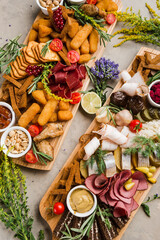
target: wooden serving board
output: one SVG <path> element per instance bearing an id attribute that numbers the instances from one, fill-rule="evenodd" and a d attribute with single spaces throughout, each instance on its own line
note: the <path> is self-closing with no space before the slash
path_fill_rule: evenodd
<path id="1" fill-rule="evenodd" d="M 49 162 L 47 162 L 47 165 L 42 164 L 38 162 L 36 164 L 32 164 L 28 163 L 24 160 L 24 156 L 23 158 L 19 158 L 12 160 L 17 164 L 26 167 L 35 169 L 44 170 L 50 170 L 53 166 L 55 160 L 57 156 L 65 138 L 72 123 L 72 121 L 74 118 L 78 109 L 79 105 L 80 104 L 78 104 L 71 106 L 70 109 L 72 112 L 73 116 L 72 120 L 68 121 L 64 123 L 64 132 L 62 136 L 55 138 L 51 141 L 51 143 L 54 149 L 54 157 L 53 161 Z M 92 55 L 92 58 L 87 65 L 90 67 L 94 66 L 94 62 L 102 56 L 105 48 L 103 45 L 100 45 L 100 40 L 99 42 L 97 52 Z M 85 80 L 83 80 L 83 87 L 80 89 L 78 90 L 85 91 L 86 91 L 90 81 L 89 77 L 87 76 Z M 116 24 L 116 21 L 115 23 L 111 25 L 108 29 L 107 33 L 110 34 L 112 33 L 114 28 Z M 118 10 L 119 12 L 122 8 L 122 4 L 121 0 L 115 0 L 118 6 Z M 45 16 L 41 11 L 36 18 L 35 21 Z M 24 44 L 27 44 L 28 42 L 29 32 L 24 42 Z"/>
<path id="2" fill-rule="evenodd" d="M 49 204 L 48 200 L 49 196 L 55 187 L 57 183 L 60 179 L 62 175 L 63 169 L 69 167 L 69 166 L 74 159 L 80 147 L 80 144 L 77 144 L 77 145 L 72 153 L 59 173 L 45 194 L 40 203 L 39 208 L 40 213 L 44 220 L 48 223 L 50 227 L 52 232 L 56 226 L 60 218 L 60 216 L 55 216 L 52 218 L 48 218 L 48 216 L 46 210 L 49 206 Z M 152 184 L 149 184 L 148 187 L 149 188 L 145 191 L 138 191 L 134 197 L 137 202 L 139 205 L 139 207 L 150 190 L 152 186 Z M 133 211 L 130 217 L 130 219 L 127 223 L 121 230 L 115 240 L 120 240 L 123 234 L 132 220 L 138 209 L 134 211 Z M 150 53 L 155 57 L 155 55 L 160 54 L 160 51 L 158 51 L 144 47 L 143 46 L 137 54 L 138 55 L 144 55 L 146 51 Z M 97 124 L 96 120 L 93 120 L 91 124 L 87 130 L 86 133 L 90 133 L 91 132 L 96 128 Z M 113 91 L 113 92 L 118 91 L 118 89 L 123 85 L 122 80 L 120 80 L 115 87 Z M 160 173 L 160 168 L 158 168 L 155 174 L 156 179 Z M 131 69 L 132 64 L 135 58 L 134 58 L 127 70 L 129 72 Z M 105 104 L 108 104 L 110 100 L 110 98 L 108 98 Z"/>

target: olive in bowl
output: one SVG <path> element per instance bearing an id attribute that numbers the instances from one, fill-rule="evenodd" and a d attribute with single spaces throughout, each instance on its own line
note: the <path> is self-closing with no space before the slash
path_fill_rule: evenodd
<path id="1" fill-rule="evenodd" d="M 95 211 L 97 204 L 97 199 L 95 195 L 91 192 L 83 185 L 79 185 L 70 190 L 70 191 L 67 196 L 66 202 L 69 210 L 74 216 L 81 217 L 86 217 L 90 215 Z"/>

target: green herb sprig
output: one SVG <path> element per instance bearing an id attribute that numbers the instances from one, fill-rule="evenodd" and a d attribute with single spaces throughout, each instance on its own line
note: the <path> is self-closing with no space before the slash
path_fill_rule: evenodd
<path id="1" fill-rule="evenodd" d="M 50 40 L 47 42 L 46 43 L 42 49 L 41 52 L 41 56 L 44 57 L 45 57 L 46 54 L 49 50 L 49 46 L 52 41 L 53 40 Z"/>
<path id="2" fill-rule="evenodd" d="M 44 153 L 38 151 L 33 141 L 32 146 L 33 152 L 36 157 L 40 163 L 41 162 L 43 164 L 47 165 L 47 164 L 46 160 L 51 161 L 52 159 L 52 157 Z"/>
<path id="3" fill-rule="evenodd" d="M 27 190 L 26 185 L 25 178 L 22 174 L 21 170 L 14 164 L 11 158 L 9 158 L 3 153 L 1 147 L 0 152 L 0 220 L 5 224 L 6 228 L 9 228 L 16 233 L 15 234 L 14 237 L 21 240 L 36 240 L 32 232 L 33 218 L 29 214 L 29 208 L 27 204 Z M 44 232 L 40 230 L 38 240 L 44 240 Z"/>
<path id="4" fill-rule="evenodd" d="M 111 213 L 109 208 L 103 209 L 103 210 L 99 207 L 101 206 L 98 206 L 97 211 L 97 213 L 96 214 L 102 218 L 100 219 L 104 222 L 108 229 L 112 228 L 111 227 L 111 223 L 108 218 L 111 217 L 113 217 L 113 214 Z"/>
<path id="5" fill-rule="evenodd" d="M 160 71 L 157 71 L 159 72 L 155 72 L 157 73 L 155 74 L 151 77 L 149 77 L 149 81 L 148 79 L 147 83 L 148 86 L 153 82 L 160 79 Z"/>
<path id="6" fill-rule="evenodd" d="M 154 194 L 153 198 L 148 197 L 147 201 L 143 202 L 141 205 L 145 213 L 149 218 L 150 216 L 150 209 L 148 205 L 145 203 L 148 203 L 156 199 L 160 199 L 160 196 L 158 194 Z"/>
<path id="7" fill-rule="evenodd" d="M 128 155 L 129 154 L 133 153 L 133 154 L 138 152 L 142 154 L 144 157 L 148 157 L 153 154 L 156 153 L 156 156 L 159 160 L 160 156 L 160 137 L 158 134 L 156 140 L 149 138 L 148 138 L 141 136 L 136 136 L 134 137 L 132 143 L 133 141 L 133 147 L 131 147 L 125 150 L 124 154 Z"/>
<path id="8" fill-rule="evenodd" d="M 19 40 L 21 36 L 17 36 L 17 37 L 13 39 L 8 41 L 8 43 L 7 43 L 2 47 L 0 47 L 0 73 L 3 73 L 1 72 L 8 74 L 10 73 L 11 67 L 9 64 L 16 59 L 16 57 L 20 55 L 20 49 L 26 45 L 20 44 L 18 43 L 18 39 Z M 4 69 L 3 71 L 4 66 L 8 66 Z"/>
<path id="9" fill-rule="evenodd" d="M 37 83 L 40 81 L 44 81 L 48 83 L 49 79 L 48 81 L 48 76 L 51 71 L 51 70 L 55 65 L 55 63 L 44 63 L 46 64 L 42 64 L 38 65 L 43 67 L 43 71 L 42 71 L 41 75 L 38 76 L 33 79 L 33 83 L 28 87 L 29 91 L 28 94 L 30 94 L 37 89 Z"/>
<path id="10" fill-rule="evenodd" d="M 80 8 L 80 6 L 74 5 L 70 5 L 70 6 L 65 3 L 65 7 L 71 9 L 73 9 L 75 11 L 74 15 L 81 24 L 84 25 L 87 23 L 92 25 L 92 27 L 96 29 L 98 31 L 100 38 L 100 44 L 104 43 L 103 44 L 105 48 L 105 44 L 106 40 L 108 43 L 110 40 L 111 34 L 110 36 L 107 32 L 107 29 L 103 27 L 105 26 L 104 23 L 104 19 L 97 19 L 93 17 L 86 15 Z"/>

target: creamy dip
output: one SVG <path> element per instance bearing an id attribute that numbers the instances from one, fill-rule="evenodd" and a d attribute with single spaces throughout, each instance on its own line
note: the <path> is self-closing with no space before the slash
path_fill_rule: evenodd
<path id="1" fill-rule="evenodd" d="M 75 190 L 71 193 L 71 195 L 69 200 L 70 202 L 71 208 L 76 212 L 83 213 L 87 212 L 92 208 L 94 204 L 94 200 L 92 194 L 88 191 L 85 189 L 77 189 Z"/>

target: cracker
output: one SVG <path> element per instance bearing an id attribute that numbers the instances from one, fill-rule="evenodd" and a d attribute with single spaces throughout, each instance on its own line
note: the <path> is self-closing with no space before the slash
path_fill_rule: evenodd
<path id="1" fill-rule="evenodd" d="M 39 62 L 34 59 L 36 58 L 29 57 L 26 53 L 27 46 L 23 48 L 23 52 L 25 61 L 29 64 L 35 65 L 33 64 L 38 64 Z"/>
<path id="2" fill-rule="evenodd" d="M 21 78 L 26 77 L 21 75 L 17 72 L 17 71 L 13 64 L 13 62 L 10 64 L 14 78 L 19 79 L 23 79 Z"/>
<path id="3" fill-rule="evenodd" d="M 19 57 L 19 61 L 22 67 L 23 67 L 27 68 L 28 64 L 26 62 L 25 64 L 24 57 L 25 56 L 21 55 Z"/>
<path id="4" fill-rule="evenodd" d="M 18 65 L 17 61 L 15 60 L 13 63 L 13 65 L 15 68 L 17 72 L 20 76 L 24 76 L 24 78 L 27 74 L 25 70 L 21 70 Z"/>
<path id="5" fill-rule="evenodd" d="M 53 61 L 60 61 L 60 58 L 57 53 L 53 51 L 48 47 L 48 50 L 45 56 L 43 57 L 41 54 L 42 49 L 45 45 L 45 43 L 39 43 L 38 47 L 40 55 L 43 60 L 48 62 Z"/>
<path id="6" fill-rule="evenodd" d="M 34 54 L 36 61 L 40 61 L 40 60 L 36 51 L 37 44 L 36 46 L 32 46 L 32 50 Z"/>
<path id="7" fill-rule="evenodd" d="M 34 41 L 30 41 L 28 44 L 27 49 L 26 47 L 26 52 L 28 56 L 34 58 L 35 60 L 35 55 L 32 49 L 32 47 L 38 46 L 37 45 L 38 43 Z"/>
<path id="8" fill-rule="evenodd" d="M 18 87 L 19 88 L 23 85 L 8 75 L 4 74 L 3 77 L 5 79 L 12 83 L 14 85 Z"/>
<path id="9" fill-rule="evenodd" d="M 25 71 L 26 69 L 26 67 L 25 67 L 21 64 L 19 56 L 17 56 L 16 59 L 18 66 L 21 70 Z"/>

